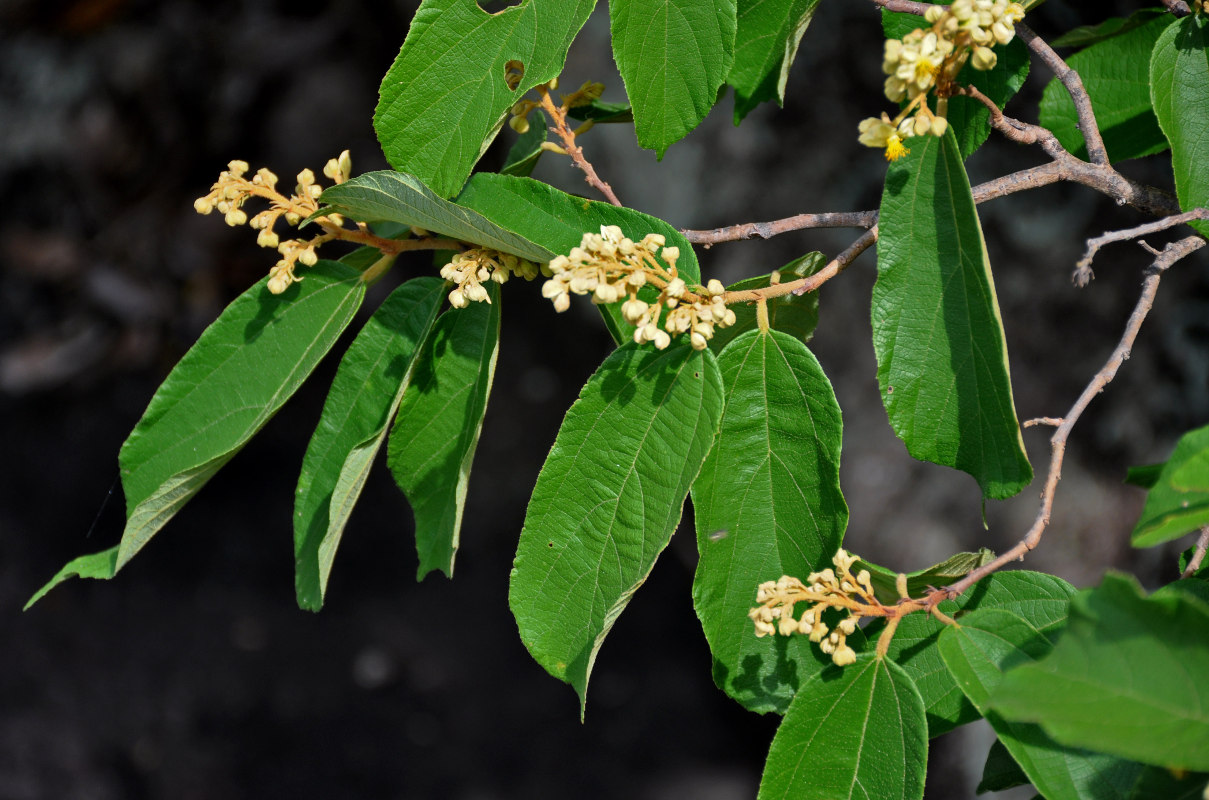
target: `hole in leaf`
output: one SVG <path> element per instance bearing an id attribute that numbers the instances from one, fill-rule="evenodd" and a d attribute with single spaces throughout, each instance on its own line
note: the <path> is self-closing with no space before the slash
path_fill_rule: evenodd
<path id="1" fill-rule="evenodd" d="M 477 0 L 477 3 L 481 9 L 489 14 L 497 14 L 509 8 L 522 5 L 525 0 Z"/>
<path id="2" fill-rule="evenodd" d="M 517 60 L 508 60 L 505 65 L 504 79 L 506 84 L 510 90 L 516 91 L 524 75 L 525 69 L 523 63 Z"/>

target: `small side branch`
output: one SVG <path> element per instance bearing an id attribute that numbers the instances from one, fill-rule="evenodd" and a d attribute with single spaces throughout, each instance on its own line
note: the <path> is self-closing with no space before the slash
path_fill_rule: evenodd
<path id="1" fill-rule="evenodd" d="M 927 9 L 931 7 L 930 3 L 916 2 L 913 0 L 873 0 L 874 4 L 889 11 L 907 13 L 922 16 L 926 13 Z"/>
<path id="2" fill-rule="evenodd" d="M 1077 263 L 1072 279 L 1077 286 L 1084 287 L 1094 276 L 1091 269 L 1091 263 L 1101 247 L 1111 243 L 1135 239 L 1148 234 L 1164 230 L 1174 226 L 1195 220 L 1209 220 L 1209 208 L 1197 208 L 1189 212 L 1170 216 L 1157 221 L 1118 231 L 1106 233 L 1088 240 L 1085 254 Z"/>
<path id="3" fill-rule="evenodd" d="M 708 230 L 687 230 L 681 231 L 691 243 L 709 246 L 716 243 L 758 238 L 765 239 L 790 231 L 814 228 L 854 227 L 868 229 L 877 223 L 877 211 L 857 211 L 845 212 L 802 214 L 770 222 L 757 222 L 745 223 Z"/>
<path id="4" fill-rule="evenodd" d="M 1048 525 L 1064 459 L 1066 443 L 1073 428 L 1088 405 L 1114 378 L 1122 363 L 1127 360 L 1140 329 L 1153 304 L 1161 277 L 1170 266 L 1209 243 L 1199 236 L 1190 236 L 1168 245 L 1158 256 L 1146 273 L 1141 294 L 1118 344 L 1104 365 L 1095 375 L 1058 426 L 1051 439 L 1051 456 L 1049 470 L 1041 497 L 1041 503 L 1033 525 L 1019 543 L 987 564 L 971 572 L 952 586 L 938 590 L 929 596 L 934 605 L 944 599 L 958 596 L 987 575 L 1014 561 L 1022 558 L 1038 545 Z"/>
<path id="5" fill-rule="evenodd" d="M 800 295 L 816 290 L 824 283 L 847 268 L 854 260 L 878 240 L 878 227 L 875 225 L 816 273 L 801 279 L 785 283 L 774 284 L 766 288 L 728 292 L 722 295 L 726 303 L 765 301 L 772 298 L 789 294 Z"/>
<path id="6" fill-rule="evenodd" d="M 1074 103 L 1079 121 L 1078 125 L 1085 141 L 1091 163 L 1105 166 L 1109 163 L 1105 147 L 1094 114 L 1090 99 L 1078 73 L 1074 70 L 1039 36 L 1023 23 L 1016 23 L 1015 28 L 1016 32 L 1025 43 L 1051 70 L 1068 91 Z"/>
<path id="7" fill-rule="evenodd" d="M 1181 576 L 1183 578 L 1190 578 L 1199 570 L 1204 561 L 1206 555 L 1206 551 L 1209 550 L 1209 525 L 1202 526 L 1200 535 L 1194 549 L 1194 552 Z"/>
<path id="8" fill-rule="evenodd" d="M 586 182 L 601 192 L 612 205 L 621 206 L 622 204 L 608 183 L 601 179 L 590 162 L 584 157 L 582 147 L 575 143 L 576 133 L 567 124 L 567 110 L 555 105 L 546 87 L 538 87 L 537 90 L 541 99 L 541 107 L 549 116 L 554 125 L 555 132 L 563 142 L 565 151 L 571 158 L 574 164 L 584 172 Z"/>

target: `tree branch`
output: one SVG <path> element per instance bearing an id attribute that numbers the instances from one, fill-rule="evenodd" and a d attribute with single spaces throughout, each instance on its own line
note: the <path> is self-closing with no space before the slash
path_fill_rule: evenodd
<path id="1" fill-rule="evenodd" d="M 927 9 L 931 7 L 930 3 L 916 2 L 913 0 L 872 0 L 875 4 L 889 11 L 907 13 L 922 16 L 926 13 Z"/>
<path id="2" fill-rule="evenodd" d="M 867 229 L 876 224 L 877 211 L 857 211 L 808 214 L 801 214 L 771 222 L 753 222 L 718 228 L 707 231 L 689 230 L 681 231 L 692 244 L 702 244 L 708 247 L 719 242 L 735 241 L 755 238 L 768 239 L 783 232 L 812 228 L 858 227 Z"/>
<path id="3" fill-rule="evenodd" d="M 1095 375 L 1058 426 L 1051 439 L 1051 456 L 1049 470 L 1042 494 L 1040 508 L 1032 526 L 1019 543 L 987 564 L 972 571 L 954 585 L 930 593 L 929 599 L 933 605 L 945 599 L 951 599 L 961 594 L 987 575 L 1014 561 L 1021 559 L 1038 545 L 1049 523 L 1055 493 L 1061 474 L 1067 440 L 1074 426 L 1092 399 L 1112 381 L 1121 365 L 1128 358 L 1139 331 L 1153 304 L 1162 275 L 1170 266 L 1209 243 L 1199 236 L 1193 235 L 1167 245 L 1147 270 L 1141 294 L 1117 346 L 1104 365 Z"/>
<path id="4" fill-rule="evenodd" d="M 804 278 L 759 289 L 726 292 L 721 296 L 726 304 L 741 302 L 755 302 L 789 294 L 800 295 L 816 290 L 824 283 L 841 272 L 878 240 L 878 227 L 874 225 L 844 250 L 817 272 Z"/>
<path id="5" fill-rule="evenodd" d="M 622 205 L 610 185 L 599 177 L 591 163 L 584 157 L 582 147 L 575 143 L 576 134 L 566 123 L 567 109 L 555 106 L 548 89 L 540 85 L 537 90 L 541 99 L 540 105 L 549 115 L 554 124 L 555 132 L 564 143 L 564 148 L 576 166 L 584 172 L 586 182 L 601 192 L 612 205 L 617 206 Z"/>
<path id="6" fill-rule="evenodd" d="M 1092 261 L 1100 248 L 1107 244 L 1136 238 L 1194 220 L 1209 220 L 1209 208 L 1198 208 L 1186 213 L 1175 215 L 1150 223 L 1123 230 L 1103 234 L 1087 240 L 1085 254 L 1077 263 L 1072 279 L 1077 286 L 1084 287 L 1094 276 L 1091 269 Z"/>
<path id="7" fill-rule="evenodd" d="M 1015 24 L 1016 33 L 1025 43 L 1051 70 L 1068 91 L 1074 103 L 1079 121 L 1078 126 L 1084 138 L 1091 163 L 1101 165 L 1108 165 L 1109 161 L 1089 97 L 1078 73 L 1070 67 L 1045 41 L 1021 21 Z"/>

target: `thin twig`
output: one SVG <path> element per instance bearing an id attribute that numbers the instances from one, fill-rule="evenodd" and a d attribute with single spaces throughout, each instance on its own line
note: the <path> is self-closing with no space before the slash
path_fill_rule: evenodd
<path id="1" fill-rule="evenodd" d="M 746 223 L 709 230 L 683 230 L 683 234 L 692 244 L 702 244 L 708 247 L 715 243 L 750 239 L 755 238 L 767 239 L 788 231 L 816 228 L 858 227 L 868 229 L 877 223 L 877 211 L 857 211 L 855 212 L 844 212 L 801 214 L 772 222 L 758 222 Z"/>
<path id="2" fill-rule="evenodd" d="M 1025 428 L 1044 425 L 1045 426 L 1056 427 L 1060 426 L 1063 422 L 1062 418 L 1046 417 L 1039 417 L 1025 421 L 1021 426 Z"/>
<path id="3" fill-rule="evenodd" d="M 872 0 L 875 4 L 889 11 L 907 13 L 922 16 L 926 13 L 927 9 L 931 7 L 930 3 L 916 2 L 913 0 Z"/>
<path id="4" fill-rule="evenodd" d="M 1190 236 L 1166 246 L 1147 271 L 1140 296 L 1118 344 L 1104 365 L 1096 374 L 1067 413 L 1051 438 L 1051 456 L 1049 470 L 1041 497 L 1041 503 L 1033 525 L 1019 543 L 987 564 L 972 571 L 954 585 L 933 591 L 929 596 L 933 604 L 956 597 L 987 575 L 1014 561 L 1022 558 L 1037 546 L 1049 523 L 1055 493 L 1061 474 L 1067 440 L 1074 426 L 1092 399 L 1112 381 L 1121 365 L 1128 358 L 1139 331 L 1152 306 L 1162 274 L 1173 264 L 1209 243 L 1199 236 Z"/>
<path id="5" fill-rule="evenodd" d="M 874 225 L 821 269 L 812 275 L 791 282 L 774 284 L 766 288 L 728 292 L 722 295 L 723 301 L 728 304 L 742 302 L 756 302 L 790 294 L 800 295 L 816 290 L 824 283 L 845 269 L 878 239 L 878 227 Z"/>
<path id="6" fill-rule="evenodd" d="M 585 181 L 602 193 L 613 206 L 622 205 L 610 185 L 599 177 L 591 163 L 584 157 L 582 147 L 576 144 L 576 134 L 566 123 L 567 114 L 566 109 L 561 109 L 554 104 L 547 89 L 540 85 L 537 90 L 541 99 L 541 105 L 554 123 L 554 130 L 564 144 L 564 148 L 576 166 L 585 172 Z"/>
<path id="7" fill-rule="evenodd" d="M 1194 552 L 1180 578 L 1190 578 L 1199 570 L 1205 558 L 1207 549 L 1209 551 L 1209 524 L 1201 527 L 1201 532 L 1195 547 Z"/>
<path id="8" fill-rule="evenodd" d="M 1107 244 L 1134 239 L 1152 233 L 1194 220 L 1209 220 L 1209 208 L 1198 208 L 1183 214 L 1173 215 L 1157 221 L 1122 230 L 1107 233 L 1088 239 L 1085 254 L 1077 263 L 1072 279 L 1077 286 L 1084 287 L 1094 276 L 1090 266 L 1099 249 Z"/>
<path id="9" fill-rule="evenodd" d="M 1109 162 L 1106 151 L 1094 114 L 1090 98 L 1078 73 L 1069 66 L 1045 41 L 1021 21 L 1015 24 L 1016 32 L 1025 43 L 1051 70 L 1068 91 L 1074 103 L 1079 121 L 1078 126 L 1084 138 L 1091 163 L 1106 166 Z"/>

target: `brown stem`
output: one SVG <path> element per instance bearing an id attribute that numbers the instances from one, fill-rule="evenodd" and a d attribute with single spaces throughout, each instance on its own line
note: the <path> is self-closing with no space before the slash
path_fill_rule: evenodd
<path id="1" fill-rule="evenodd" d="M 755 302 L 789 294 L 801 295 L 816 290 L 825 282 L 841 272 L 869 247 L 877 241 L 879 228 L 875 225 L 816 273 L 801 279 L 785 283 L 774 284 L 764 288 L 758 289 L 727 292 L 722 295 L 723 301 L 728 304 L 742 302 Z"/>
<path id="2" fill-rule="evenodd" d="M 926 13 L 927 9 L 931 7 L 930 3 L 916 2 L 913 0 L 872 0 L 875 4 L 887 10 L 896 12 L 907 13 L 922 16 Z"/>
<path id="3" fill-rule="evenodd" d="M 537 90 L 541 99 L 541 105 L 554 124 L 554 130 L 564 144 L 564 148 L 573 161 L 585 174 L 586 182 L 601 192 L 612 205 L 617 206 L 622 205 L 610 185 L 599 177 L 591 163 L 584 157 L 582 148 L 575 143 L 576 133 L 566 124 L 567 114 L 566 109 L 555 106 L 548 90 L 539 86 Z"/>
<path id="4" fill-rule="evenodd" d="M 1209 551 L 1209 524 L 1201 527 L 1201 532 L 1195 547 L 1194 552 L 1181 576 L 1183 578 L 1191 578 L 1200 568 L 1205 558 L 1207 549 Z"/>
<path id="5" fill-rule="evenodd" d="M 752 222 L 707 230 L 687 230 L 681 231 L 689 242 L 695 244 L 702 244 L 708 247 L 715 243 L 750 239 L 755 238 L 768 239 L 784 232 L 812 228 L 858 227 L 868 229 L 876 223 L 877 211 L 857 211 L 845 212 L 802 214 L 771 222 Z"/>
<path id="6" fill-rule="evenodd" d="M 1032 526 L 1020 542 L 987 564 L 972 571 L 954 585 L 934 591 L 929 597 L 933 605 L 942 599 L 956 597 L 987 575 L 1014 561 L 1021 559 L 1038 545 L 1049 523 L 1055 493 L 1061 474 L 1067 440 L 1074 426 L 1092 399 L 1112 381 L 1121 365 L 1128 358 L 1139 331 L 1152 306 L 1162 274 L 1173 264 L 1209 243 L 1199 236 L 1190 236 L 1170 244 L 1158 255 L 1146 274 L 1140 296 L 1118 344 L 1102 368 L 1097 372 L 1067 413 L 1051 438 L 1051 456 L 1049 470 L 1042 493 L 1039 510 Z"/>
<path id="7" fill-rule="evenodd" d="M 1095 117 L 1090 98 L 1078 73 L 1074 70 L 1039 36 L 1022 22 L 1015 25 L 1016 32 L 1025 43 L 1051 70 L 1068 91 L 1074 103 L 1079 121 L 1078 126 L 1084 138 L 1091 163 L 1106 166 L 1109 162 L 1106 150 Z"/>
<path id="8" fill-rule="evenodd" d="M 1087 247 L 1084 256 L 1077 263 L 1072 279 L 1077 286 L 1084 287 L 1094 276 L 1091 269 L 1092 261 L 1100 248 L 1110 243 L 1133 239 L 1191 221 L 1209 219 L 1209 208 L 1198 208 L 1183 214 L 1173 215 L 1157 221 L 1118 231 L 1107 233 L 1087 240 Z"/>

